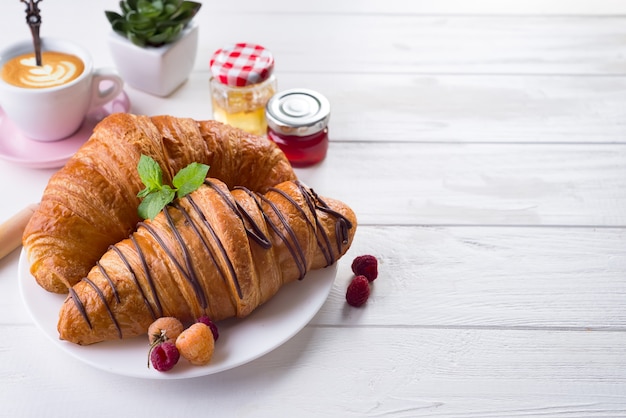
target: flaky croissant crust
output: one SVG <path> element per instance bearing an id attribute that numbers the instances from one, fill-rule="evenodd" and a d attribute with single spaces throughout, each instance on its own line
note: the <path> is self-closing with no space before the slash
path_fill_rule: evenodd
<path id="1" fill-rule="evenodd" d="M 241 185 L 253 191 L 264 192 L 272 186 L 296 177 L 288 161 L 278 147 L 270 141 L 214 121 L 203 121 L 165 116 L 150 117 L 127 114 L 113 114 L 97 125 L 92 136 L 67 163 L 63 168 L 53 175 L 44 191 L 40 205 L 28 224 L 23 237 L 23 242 L 31 267 L 30 271 L 40 285 L 48 291 L 63 293 L 84 277 L 109 246 L 125 238 L 133 231 L 140 220 L 137 214 L 138 199 L 136 195 L 144 187 L 136 170 L 141 153 L 150 156 L 164 169 L 164 184 L 171 184 L 171 179 L 180 169 L 195 161 L 210 165 L 210 176 L 219 178 L 230 188 Z"/>
<path id="2" fill-rule="evenodd" d="M 230 192 L 225 184 L 216 179 L 207 179 L 201 188 L 165 208 L 154 220 L 142 222 L 130 237 L 110 247 L 86 278 L 72 287 L 61 309 L 58 326 L 60 338 L 79 344 L 90 344 L 107 340 L 130 337 L 145 333 L 151 322 L 161 316 L 174 316 L 183 321 L 191 321 L 205 314 L 217 321 L 231 316 L 244 317 L 269 299 L 286 283 L 304 278 L 308 271 L 333 264 L 350 246 L 356 230 L 356 218 L 352 210 L 342 202 L 318 196 L 314 191 L 297 182 L 283 182 L 262 194 L 240 187 Z"/>

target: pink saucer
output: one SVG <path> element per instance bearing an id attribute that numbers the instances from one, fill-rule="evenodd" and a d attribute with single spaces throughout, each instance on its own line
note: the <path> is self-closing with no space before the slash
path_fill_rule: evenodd
<path id="1" fill-rule="evenodd" d="M 130 102 L 126 93 L 122 91 L 115 99 L 101 107 L 89 113 L 78 131 L 69 137 L 58 141 L 48 142 L 35 141 L 24 136 L 5 115 L 4 111 L 0 107 L 0 158 L 7 161 L 31 168 L 55 168 L 63 166 L 67 161 L 91 135 L 96 124 L 105 117 L 113 113 L 127 112 L 130 108 Z"/>

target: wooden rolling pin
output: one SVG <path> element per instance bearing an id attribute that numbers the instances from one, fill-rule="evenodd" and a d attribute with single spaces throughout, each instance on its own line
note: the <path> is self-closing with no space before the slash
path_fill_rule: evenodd
<path id="1" fill-rule="evenodd" d="M 26 226 L 34 211 L 38 208 L 38 204 L 33 204 L 23 209 L 6 221 L 0 225 L 0 259 L 3 258 L 21 245 L 22 241 L 22 236 Z"/>

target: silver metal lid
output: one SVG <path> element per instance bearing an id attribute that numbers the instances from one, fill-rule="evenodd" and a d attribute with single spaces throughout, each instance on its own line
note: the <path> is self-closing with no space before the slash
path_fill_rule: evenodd
<path id="1" fill-rule="evenodd" d="M 287 135 L 300 136 L 305 136 L 314 134 L 327 127 L 330 116 L 330 103 L 324 96 L 317 92 L 311 90 L 298 88 L 282 91 L 273 96 L 268 102 L 266 106 L 266 117 L 269 128 L 274 132 Z"/>

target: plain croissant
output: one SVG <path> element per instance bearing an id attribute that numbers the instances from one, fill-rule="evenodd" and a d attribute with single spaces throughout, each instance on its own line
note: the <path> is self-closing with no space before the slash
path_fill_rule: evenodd
<path id="1" fill-rule="evenodd" d="M 137 214 L 138 199 L 136 195 L 144 187 L 137 172 L 137 164 L 142 153 L 151 156 L 164 170 L 163 184 L 171 184 L 171 178 L 182 168 L 193 162 L 210 165 L 210 176 L 223 180 L 229 187 L 244 186 L 254 191 L 265 192 L 270 187 L 284 181 L 297 179 L 285 155 L 273 142 L 214 121 L 198 121 L 167 116 L 150 117 L 127 114 L 113 114 L 99 123 L 91 137 L 67 163 L 64 167 L 52 176 L 44 192 L 39 208 L 32 217 L 24 233 L 23 242 L 31 266 L 30 271 L 40 285 L 48 291 L 63 293 L 85 276 L 110 245 L 128 237 L 140 220 Z"/>
<path id="2" fill-rule="evenodd" d="M 207 179 L 201 188 L 167 206 L 152 220 L 143 221 L 130 237 L 110 247 L 85 278 L 72 287 L 61 309 L 58 326 L 59 338 L 83 345 L 114 339 L 131 337 L 145 333 L 151 322 L 162 316 L 174 316 L 183 321 L 190 321 L 204 314 L 216 320 L 232 317 L 244 317 L 270 298 L 286 283 L 304 278 L 307 271 L 331 265 L 348 250 L 356 230 L 356 219 L 352 210 L 342 202 L 320 196 L 297 181 L 282 182 L 263 195 L 241 187 L 231 191 L 218 179 Z"/>

